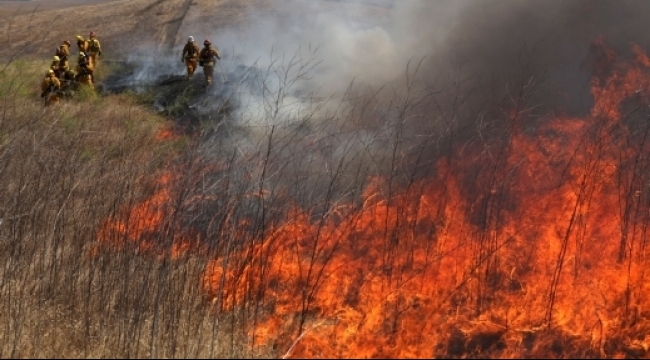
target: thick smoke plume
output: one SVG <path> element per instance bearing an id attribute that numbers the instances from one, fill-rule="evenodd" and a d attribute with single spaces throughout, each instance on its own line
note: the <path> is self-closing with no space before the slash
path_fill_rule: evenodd
<path id="1" fill-rule="evenodd" d="M 619 53 L 627 52 L 632 41 L 646 47 L 650 41 L 645 22 L 650 11 L 650 5 L 639 1 L 559 1 L 529 2 L 516 0 L 496 1 L 433 1 L 419 0 L 391 1 L 288 1 L 277 1 L 276 10 L 250 14 L 250 30 L 244 32 L 221 29 L 213 36 L 226 53 L 233 52 L 247 65 L 257 64 L 261 68 L 299 54 L 306 58 L 312 57 L 320 62 L 301 91 L 319 91 L 325 95 L 344 92 L 351 81 L 370 86 L 373 90 L 404 78 L 409 61 L 412 69 L 416 62 L 425 59 L 417 74 L 419 80 L 440 90 L 449 90 L 451 78 L 457 76 L 466 81 L 465 88 L 491 86 L 490 91 L 507 92 L 508 83 L 518 81 L 526 66 L 534 66 L 538 76 L 545 74 L 546 83 L 543 101 L 562 102 L 567 111 L 583 111 L 588 108 L 589 96 L 585 91 L 591 70 L 590 44 L 600 37 Z M 319 48 L 311 55 L 307 49 Z"/>
<path id="2" fill-rule="evenodd" d="M 218 46 L 223 57 L 217 69 L 217 87 L 189 98 L 191 112 L 209 117 L 227 107 L 230 115 L 215 125 L 215 136 L 204 142 L 206 160 L 223 157 L 224 149 L 235 148 L 243 158 L 260 157 L 247 172 L 252 179 L 274 173 L 276 184 L 302 182 L 295 192 L 313 192 L 309 188 L 337 187 L 337 194 L 358 194 L 369 176 L 380 175 L 408 181 L 415 176 L 427 176 L 438 157 L 449 153 L 448 141 L 502 136 L 500 124 L 507 121 L 509 111 L 521 105 L 538 120 L 550 112 L 578 115 L 588 112 L 592 101 L 588 85 L 592 75 L 608 71 L 597 67 L 601 55 L 592 44 L 603 40 L 619 54 L 628 54 L 632 42 L 646 48 L 650 43 L 645 26 L 650 5 L 640 1 L 556 0 L 540 2 L 510 0 L 496 1 L 361 0 L 357 1 L 283 0 L 250 12 L 245 26 L 206 29 L 204 25 L 185 24 L 181 30 L 201 41 L 205 35 Z M 156 63 L 141 62 L 131 78 L 136 84 L 154 78 L 156 83 L 173 73 L 181 77 L 184 71 L 179 59 L 185 36 L 179 33 L 174 50 L 156 54 Z"/>
<path id="3" fill-rule="evenodd" d="M 545 83 L 539 102 L 551 105 L 560 104 L 560 111 L 580 112 L 589 108 L 589 95 L 585 89 L 593 70 L 590 66 L 597 55 L 590 52 L 590 44 L 600 37 L 619 53 L 625 53 L 632 42 L 645 46 L 650 40 L 645 29 L 645 20 L 650 12 L 650 5 L 637 1 L 588 1 L 584 0 L 531 2 L 513 0 L 489 1 L 364 0 L 360 1 L 285 0 L 273 2 L 272 11 L 267 7 L 251 11 L 245 27 L 205 30 L 205 25 L 186 24 L 181 30 L 196 35 L 199 41 L 205 36 L 212 39 L 224 55 L 221 71 L 226 76 L 238 66 L 253 67 L 262 73 L 247 78 L 248 84 L 241 92 L 249 92 L 253 98 L 246 102 L 247 112 L 256 113 L 254 107 L 265 102 L 257 98 L 284 86 L 291 88 L 284 90 L 295 108 L 285 104 L 287 114 L 294 110 L 311 110 L 311 102 L 301 103 L 300 95 L 317 95 L 319 99 L 328 99 L 338 110 L 350 84 L 355 83 L 356 94 L 373 95 L 382 87 L 390 86 L 392 90 L 402 91 L 408 73 L 420 65 L 415 76 L 419 83 L 441 93 L 461 92 L 464 97 L 471 92 L 480 105 L 506 94 L 522 76 L 544 77 Z M 154 55 L 157 61 L 169 61 L 171 65 L 148 67 L 136 72 L 136 84 L 147 78 L 183 72 L 178 54 L 186 36 L 180 33 L 172 55 L 166 49 Z M 286 84 L 281 77 L 305 75 Z M 304 75 L 297 68 L 304 65 L 310 71 Z M 268 88 L 260 90 L 260 75 Z M 229 78 L 232 83 L 241 82 L 241 78 Z M 236 70 L 237 77 L 245 73 Z"/>

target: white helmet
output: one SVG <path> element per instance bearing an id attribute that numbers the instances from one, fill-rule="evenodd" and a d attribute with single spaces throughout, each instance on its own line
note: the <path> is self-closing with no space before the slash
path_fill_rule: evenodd
<path id="1" fill-rule="evenodd" d="M 193 36 L 189 36 L 188 38 L 188 42 L 194 42 L 194 40 Z"/>

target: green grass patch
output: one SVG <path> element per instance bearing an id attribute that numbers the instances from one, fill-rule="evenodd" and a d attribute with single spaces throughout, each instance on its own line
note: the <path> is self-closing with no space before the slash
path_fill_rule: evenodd
<path id="1" fill-rule="evenodd" d="M 0 72 L 0 97 L 4 97 L 8 96 L 24 98 L 40 97 L 40 84 L 49 69 L 49 63 L 41 60 L 16 59 Z"/>

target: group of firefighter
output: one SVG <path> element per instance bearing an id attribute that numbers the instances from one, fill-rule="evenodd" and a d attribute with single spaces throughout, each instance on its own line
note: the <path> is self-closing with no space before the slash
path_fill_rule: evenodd
<path id="1" fill-rule="evenodd" d="M 94 90 L 94 79 L 93 74 L 102 53 L 101 46 L 94 32 L 90 32 L 88 40 L 79 35 L 76 38 L 79 52 L 76 60 L 77 64 L 74 71 L 69 63 L 71 43 L 66 40 L 57 49 L 46 75 L 41 84 L 41 97 L 45 99 L 46 106 L 59 102 L 61 97 L 69 97 L 83 85 Z M 206 86 L 210 86 L 213 81 L 214 68 L 216 61 L 221 59 L 218 49 L 207 39 L 203 42 L 204 48 L 200 50 L 193 37 L 189 35 L 188 40 L 183 49 L 181 61 L 185 63 L 187 74 L 187 80 L 191 79 L 198 66 L 203 67 Z"/>
<path id="2" fill-rule="evenodd" d="M 205 78 L 205 82 L 206 86 L 210 86 L 213 81 L 214 68 L 216 61 L 221 59 L 220 55 L 217 48 L 213 46 L 210 40 L 206 39 L 203 44 L 204 48 L 201 50 L 194 40 L 193 36 L 189 36 L 187 42 L 183 48 L 181 60 L 185 63 L 187 71 L 187 76 L 188 80 L 191 79 L 198 65 L 199 66 L 203 67 Z"/>
<path id="3" fill-rule="evenodd" d="M 76 60 L 76 66 L 73 70 L 69 60 L 71 56 L 71 45 L 70 41 L 66 40 L 57 48 L 52 60 L 51 64 L 41 84 L 41 97 L 44 98 L 46 106 L 53 104 L 59 103 L 61 97 L 69 97 L 82 86 L 87 86 L 90 90 L 94 89 L 94 78 L 93 74 L 102 53 L 101 45 L 94 32 L 91 31 L 88 39 L 84 39 L 80 34 L 76 38 L 78 53 Z"/>

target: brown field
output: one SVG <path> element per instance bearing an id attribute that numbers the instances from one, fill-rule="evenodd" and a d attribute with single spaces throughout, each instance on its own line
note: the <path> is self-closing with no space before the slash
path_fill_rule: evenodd
<path id="1" fill-rule="evenodd" d="M 1 0 L 0 18 L 5 19 L 15 15 L 26 14 L 43 11 L 48 11 L 56 9 L 68 9 L 73 7 L 82 6 L 95 5 L 115 0 L 59 0 L 55 1 L 49 0 Z"/>
<path id="2" fill-rule="evenodd" d="M 245 32 L 249 31 L 251 9 L 257 12 L 273 12 L 275 8 L 272 1 L 266 0 L 95 0 L 87 1 L 61 0 L 53 1 L 37 0 L 23 2 L 3 1 L 0 11 L 0 34 L 0 57 L 10 56 L 14 54 L 46 56 L 65 39 L 73 40 L 76 35 L 86 36 L 92 30 L 96 31 L 110 58 L 121 58 L 130 51 L 144 45 L 154 46 L 161 50 L 180 49 L 188 34 L 193 34 L 196 39 L 201 39 L 208 35 L 225 28 Z M 340 8 L 379 14 L 389 11 L 389 1 L 339 1 L 315 0 L 325 7 Z M 282 0 L 283 4 L 290 4 L 290 8 L 298 15 L 313 0 Z M 280 18 L 287 14 L 277 13 Z"/>
<path id="3" fill-rule="evenodd" d="M 47 10 L 28 12 L 24 9 L 17 15 L 3 14 L 2 30 L 3 35 L 2 44 L 3 48 L 2 55 L 7 56 L 17 52 L 46 56 L 65 39 L 72 40 L 79 34 L 85 36 L 93 29 L 97 32 L 107 52 L 113 53 L 123 53 L 144 43 L 172 45 L 178 39 L 186 37 L 181 33 L 168 34 L 175 32 L 197 14 L 206 12 L 214 16 L 214 23 L 228 24 L 240 21 L 247 7 L 256 2 L 248 1 L 198 1 L 176 0 L 159 1 L 139 0 L 98 1 L 91 3 L 61 1 L 59 5 Z M 193 10 L 185 14 L 188 6 Z"/>

